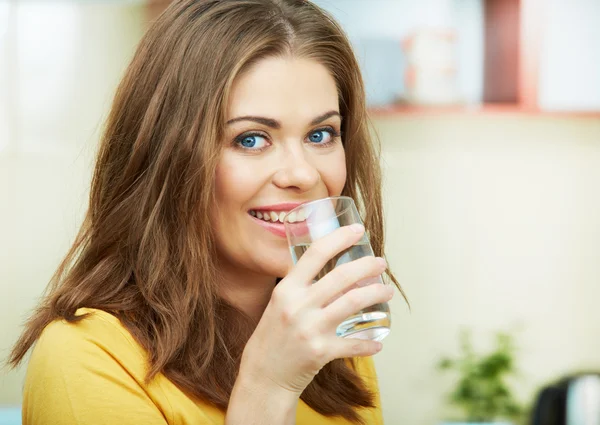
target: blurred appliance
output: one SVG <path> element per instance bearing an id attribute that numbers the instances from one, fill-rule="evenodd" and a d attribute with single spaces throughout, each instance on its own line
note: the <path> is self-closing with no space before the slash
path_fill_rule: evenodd
<path id="1" fill-rule="evenodd" d="M 458 87 L 457 65 L 457 33 L 451 29 L 422 29 L 412 33 L 403 40 L 403 47 L 407 60 L 407 67 L 404 75 L 407 101 L 412 104 L 423 105 L 451 105 L 459 103 L 460 99 Z"/>
<path id="2" fill-rule="evenodd" d="M 543 388 L 538 395 L 534 408 L 532 421 L 532 425 L 600 425 L 600 372 L 596 373 L 588 373 L 567 377 L 554 384 Z"/>

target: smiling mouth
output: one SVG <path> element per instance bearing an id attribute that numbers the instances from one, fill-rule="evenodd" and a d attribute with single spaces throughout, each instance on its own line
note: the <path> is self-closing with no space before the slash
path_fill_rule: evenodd
<path id="1" fill-rule="evenodd" d="M 293 212 L 288 215 L 288 211 L 277 211 L 255 210 L 250 210 L 249 213 L 252 216 L 256 218 L 267 222 L 278 223 L 282 223 L 285 221 L 291 223 L 301 222 L 306 220 L 304 209 L 297 212 Z"/>

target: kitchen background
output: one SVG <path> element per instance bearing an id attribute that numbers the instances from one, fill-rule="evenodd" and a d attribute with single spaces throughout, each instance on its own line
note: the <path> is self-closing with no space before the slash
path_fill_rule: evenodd
<path id="1" fill-rule="evenodd" d="M 320 0 L 315 2 L 329 11 L 343 24 L 355 47 L 364 72 L 373 127 L 382 144 L 389 263 L 409 295 L 411 311 L 398 295 L 393 301 L 393 330 L 376 360 L 386 424 L 427 425 L 462 416 L 447 400 L 460 375 L 441 372 L 436 367 L 442 357 L 460 354 L 459 332 L 468 329 L 477 352 L 491 349 L 496 331 L 512 334 L 517 374 L 509 380 L 515 397 L 527 409 L 542 385 L 579 370 L 600 370 L 600 57 L 600 1 L 588 0 Z M 0 0 L 0 358 L 4 359 L 20 331 L 21 326 L 74 237 L 83 215 L 97 141 L 117 83 L 148 23 L 165 7 L 166 1 L 88 0 Z M 0 406 L 9 416 L 20 403 L 24 368 L 0 373 Z"/>

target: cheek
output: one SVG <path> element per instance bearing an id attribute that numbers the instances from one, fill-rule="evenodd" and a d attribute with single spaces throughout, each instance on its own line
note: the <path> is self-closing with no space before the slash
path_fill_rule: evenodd
<path id="1" fill-rule="evenodd" d="M 227 251 L 231 251 L 231 234 L 239 231 L 241 216 L 253 192 L 252 187 L 253 180 L 249 174 L 247 167 L 240 166 L 235 159 L 228 155 L 224 154 L 217 167 L 215 175 L 215 193 L 216 203 L 210 212 L 212 224 L 216 231 L 219 246 Z"/>
<path id="2" fill-rule="evenodd" d="M 252 178 L 252 170 L 243 164 L 233 155 L 224 152 L 217 166 L 215 173 L 215 193 L 216 203 L 210 213 L 211 222 L 216 232 L 216 241 L 217 247 L 221 254 L 229 258 L 238 256 L 239 247 L 238 240 L 233 235 L 241 233 L 240 227 L 244 225 L 244 218 L 245 209 L 254 192 L 253 184 L 256 180 Z"/>
<path id="3" fill-rule="evenodd" d="M 237 204 L 241 207 L 250 197 L 254 190 L 258 180 L 256 175 L 251 166 L 243 161 L 236 160 L 234 156 L 225 153 L 221 159 L 217 167 L 215 179 L 215 187 L 218 206 L 222 213 L 226 213 L 232 206 Z"/>
<path id="4" fill-rule="evenodd" d="M 344 150 L 341 148 L 333 155 L 332 155 L 321 165 L 320 170 L 321 177 L 327 189 L 329 196 L 335 196 L 340 195 L 344 188 L 346 181 L 346 163 Z"/>

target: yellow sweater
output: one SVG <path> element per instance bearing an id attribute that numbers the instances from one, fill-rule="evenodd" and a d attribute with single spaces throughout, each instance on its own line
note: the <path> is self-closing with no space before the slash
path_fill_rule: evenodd
<path id="1" fill-rule="evenodd" d="M 45 328 L 32 353 L 29 363 L 24 388 L 23 425 L 211 425 L 224 423 L 225 412 L 208 403 L 196 403 L 164 376 L 160 374 L 147 385 L 143 383 L 146 370 L 146 353 L 121 324 L 117 318 L 101 310 L 79 309 L 77 315 L 87 312 L 94 313 L 75 325 L 62 320 L 54 321 Z M 361 358 L 357 363 L 359 372 L 370 388 L 377 393 L 377 407 L 373 409 L 362 409 L 360 413 L 369 425 L 383 425 L 374 365 L 371 358 Z M 297 412 L 297 425 L 349 425 L 348 421 L 341 418 L 327 418 L 317 413 L 300 400 Z"/>

